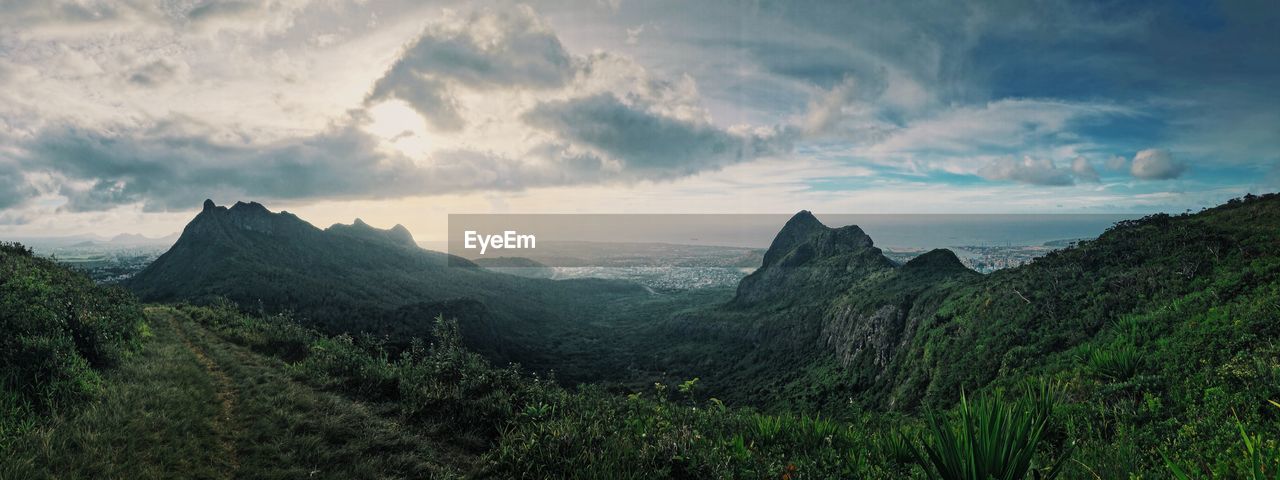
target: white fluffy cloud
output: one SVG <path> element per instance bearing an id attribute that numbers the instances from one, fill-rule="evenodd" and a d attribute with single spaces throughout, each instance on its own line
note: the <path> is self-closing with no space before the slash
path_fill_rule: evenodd
<path id="1" fill-rule="evenodd" d="M 1134 177 L 1151 180 L 1160 180 L 1177 178 L 1185 172 L 1186 168 L 1185 164 L 1174 159 L 1170 153 L 1161 149 L 1147 149 L 1137 153 L 1132 161 L 1130 172 Z"/>
<path id="2" fill-rule="evenodd" d="M 1099 174 L 1088 159 L 1082 156 L 1077 156 L 1072 162 L 1072 171 L 1077 179 L 1084 182 L 1098 183 L 1100 180 Z"/>
<path id="3" fill-rule="evenodd" d="M 1008 180 L 1036 185 L 1053 186 L 1073 185 L 1074 181 L 1071 170 L 1057 167 L 1050 159 L 1037 159 L 1025 156 L 1021 160 L 1010 157 L 1005 157 L 994 160 L 979 170 L 978 174 L 988 179 L 997 180 Z"/>

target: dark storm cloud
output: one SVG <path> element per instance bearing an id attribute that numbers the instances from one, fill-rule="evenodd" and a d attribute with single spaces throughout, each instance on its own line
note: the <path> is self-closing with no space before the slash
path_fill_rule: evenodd
<path id="1" fill-rule="evenodd" d="M 520 87 L 547 88 L 561 86 L 574 75 L 573 59 L 550 28 L 526 6 L 505 11 L 472 13 L 459 25 L 436 25 L 427 28 L 419 38 L 409 45 L 384 76 L 377 81 L 367 98 L 366 104 L 388 99 L 404 100 L 436 127 L 445 130 L 458 130 L 465 124 L 450 91 L 455 88 L 481 89 Z"/>
<path id="2" fill-rule="evenodd" d="M 379 154 L 374 139 L 354 128 L 336 128 L 313 136 L 258 145 L 216 141 L 204 134 L 189 133 L 170 124 L 142 131 L 108 133 L 71 128 L 45 130 L 26 147 L 28 168 L 62 178 L 58 193 L 68 198 L 67 210 L 103 210 L 122 204 L 141 202 L 149 211 L 189 207 L 194 197 L 210 191 L 232 191 L 256 198 L 369 197 L 404 195 L 424 179 L 422 173 L 407 159 Z"/>
<path id="3" fill-rule="evenodd" d="M 21 170 L 15 165 L 0 160 L 0 210 L 18 205 L 25 201 L 36 193 L 32 187 L 25 182 Z"/>
<path id="4" fill-rule="evenodd" d="M 614 112 L 623 122 L 633 122 L 637 134 L 659 134 L 661 140 L 684 143 L 669 148 L 670 153 L 688 147 L 708 158 L 703 163 L 657 165 L 652 158 L 624 157 L 622 149 L 636 139 L 609 140 L 623 131 L 592 138 L 625 161 L 618 167 L 594 154 L 560 143 L 538 144 L 517 159 L 472 149 L 437 151 L 420 164 L 378 148 L 378 140 L 354 126 L 334 127 L 313 136 L 258 144 L 245 134 L 215 135 L 190 125 L 168 123 L 141 131 L 115 130 L 111 133 L 70 127 L 46 130 L 24 145 L 22 168 L 55 179 L 52 193 L 65 197 L 67 211 L 101 211 L 128 204 L 142 204 L 146 211 L 182 210 L 213 193 L 260 199 L 339 198 L 388 198 L 479 191 L 514 191 L 532 187 L 671 178 L 673 171 L 690 172 L 719 166 L 780 148 L 769 139 L 756 136 L 737 136 L 708 128 L 696 128 L 694 133 L 680 134 L 681 123 Z M 17 205 L 41 193 L 21 181 L 18 165 L 0 165 L 0 208 Z"/>
<path id="5" fill-rule="evenodd" d="M 678 176 L 789 151 L 796 134 L 790 129 L 779 132 L 737 134 L 703 123 L 683 120 L 650 113 L 641 107 L 625 104 L 613 94 L 604 93 L 576 99 L 542 103 L 522 116 L 529 125 L 552 133 L 568 141 L 590 147 L 622 163 L 626 170 L 660 176 Z"/>

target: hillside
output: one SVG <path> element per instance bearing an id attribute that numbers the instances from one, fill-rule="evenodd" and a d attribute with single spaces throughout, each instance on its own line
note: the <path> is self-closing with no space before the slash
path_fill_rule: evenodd
<path id="1" fill-rule="evenodd" d="M 562 331 L 576 331 L 591 337 L 591 320 L 601 305 L 649 294 L 632 283 L 598 280 L 554 281 L 519 277 L 485 270 L 466 260 L 419 248 L 403 225 L 381 231 L 358 219 L 350 225 L 337 224 L 322 230 L 287 212 L 271 212 L 260 204 L 239 202 L 228 208 L 206 201 L 203 210 L 188 224 L 172 248 L 124 285 L 145 301 L 210 303 L 224 297 L 246 309 L 292 313 L 299 322 L 333 333 L 347 332 L 386 336 L 404 345 L 409 338 L 429 336 L 430 323 L 420 320 L 444 313 L 457 318 L 469 345 L 500 361 L 516 361 L 543 370 L 566 369 L 554 358 L 543 355 L 549 335 Z"/>
<path id="2" fill-rule="evenodd" d="M 1210 343 L 1193 358 L 1221 366 L 1244 351 L 1264 348 L 1275 333 L 1265 304 L 1275 293 L 1280 244 L 1280 197 L 1251 197 L 1192 215 L 1159 215 L 1116 225 L 1097 239 L 1052 253 L 1026 266 L 980 275 L 965 269 L 950 251 L 935 250 L 895 268 L 856 227 L 828 228 L 803 211 L 782 228 L 759 270 L 743 280 L 732 302 L 679 315 L 663 327 L 685 341 L 659 349 L 650 368 L 680 376 L 702 376 L 712 394 L 736 401 L 798 409 L 827 409 L 852 402 L 865 408 L 913 411 L 925 404 L 950 405 L 962 392 L 1024 376 L 1074 368 L 1070 359 L 1090 348 L 1116 349 L 1120 330 L 1139 330 L 1148 356 L 1158 357 L 1187 341 L 1200 345 L 1208 339 L 1175 339 L 1228 309 L 1245 309 L 1236 329 L 1217 332 L 1229 338 L 1259 340 Z M 1191 369 L 1195 362 L 1183 356 L 1177 363 Z"/>
<path id="3" fill-rule="evenodd" d="M 983 276 L 968 270 L 947 250 L 934 250 L 903 264 L 885 263 L 871 240 L 856 227 L 828 228 L 803 212 L 781 229 L 760 270 L 736 290 L 680 299 L 647 296 L 619 304 L 619 313 L 648 320 L 622 324 L 624 333 L 575 360 L 585 364 L 609 354 L 630 360 L 631 382 L 625 397 L 592 385 L 570 390 L 517 366 L 499 367 L 464 347 L 456 322 L 425 317 L 439 311 L 465 318 L 489 307 L 473 299 L 402 305 L 377 322 L 430 324 L 429 341 L 393 346 L 383 339 L 316 332 L 283 315 L 241 311 L 231 305 L 148 307 L 144 320 L 136 303 L 123 292 L 94 286 L 82 277 L 13 245 L 2 248 L 4 320 L 11 331 L 30 333 L 6 339 L 6 377 L 3 477 L 402 478 L 975 478 L 945 473 L 948 461 L 971 451 L 1010 478 L 1166 478 L 1179 471 L 1225 478 L 1264 478 L 1280 466 L 1280 409 L 1269 403 L 1280 397 L 1280 257 L 1280 196 L 1246 198 L 1192 215 L 1156 216 L 1117 225 L 1102 236 L 1021 267 Z M 374 234 L 360 241 L 400 249 L 395 235 Z M 66 376 L 31 373 L 47 366 L 69 367 Z M 258 233 L 280 226 L 268 222 L 236 227 Z M 991 452 L 1007 452 L 1024 460 L 986 458 Z M 76 308 L 57 308 L 68 297 Z"/>
<path id="4" fill-rule="evenodd" d="M 140 305 L 127 292 L 115 287 L 95 285 L 87 276 L 35 255 L 23 245 L 0 242 L 0 333 L 0 420 L 0 448 L 6 443 L 8 436 L 29 431 L 42 419 L 80 405 L 100 394 L 102 377 L 134 352 L 147 334 Z"/>

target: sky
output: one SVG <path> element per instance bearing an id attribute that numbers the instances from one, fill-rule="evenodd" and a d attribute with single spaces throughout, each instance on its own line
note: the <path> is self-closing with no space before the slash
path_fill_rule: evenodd
<path id="1" fill-rule="evenodd" d="M 833 213 L 1138 213 L 1195 211 L 1244 194 L 1280 190 L 1280 5 L 1273 2 L 937 2 L 605 0 L 518 3 L 351 0 L 71 0 L 0 0 L 0 237 L 138 233 L 156 236 L 179 231 L 209 197 L 220 205 L 251 200 L 294 213 L 321 227 L 359 217 L 376 226 L 405 225 L 422 241 L 441 233 L 448 213 L 791 213 L 802 209 Z"/>

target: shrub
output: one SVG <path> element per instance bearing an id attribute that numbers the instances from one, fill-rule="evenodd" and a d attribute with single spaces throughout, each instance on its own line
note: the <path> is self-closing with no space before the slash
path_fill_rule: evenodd
<path id="1" fill-rule="evenodd" d="M 388 362 L 386 353 L 378 346 L 359 346 L 348 334 L 335 337 L 323 338 L 311 344 L 308 355 L 295 368 L 303 374 L 325 388 L 337 390 L 364 398 L 375 400 L 391 400 L 397 397 L 399 390 L 399 381 L 394 367 Z"/>
<path id="2" fill-rule="evenodd" d="M 1201 474 L 1199 470 L 1193 467 L 1179 465 L 1162 454 L 1170 472 L 1177 480 L 1188 480 L 1202 478 L 1241 478 L 1251 480 L 1269 480 L 1280 479 L 1280 445 L 1274 440 L 1268 440 L 1258 433 L 1248 433 L 1244 424 L 1237 417 L 1236 426 L 1241 439 L 1239 455 L 1226 465 L 1218 467 L 1212 475 Z M 1280 407 L 1275 401 L 1269 401 L 1273 406 Z"/>
<path id="3" fill-rule="evenodd" d="M 930 478 L 952 480 L 1021 480 L 1033 472 L 1036 478 L 1052 479 L 1058 475 L 1068 454 L 1063 455 L 1046 469 L 1036 468 L 1033 460 L 1046 432 L 1054 406 L 1055 390 L 1046 383 L 1036 387 L 1029 387 L 1021 397 L 1009 402 L 1004 401 L 999 393 L 969 398 L 962 395 L 959 406 L 950 419 L 931 411 L 927 413 L 928 437 L 922 439 L 923 451 L 913 449 L 918 463 L 924 468 Z"/>
<path id="4" fill-rule="evenodd" d="M 1113 381 L 1124 381 L 1134 376 L 1142 368 L 1142 353 L 1131 344 L 1126 343 L 1109 349 L 1103 349 L 1095 348 L 1088 351 L 1084 360 L 1089 371 L 1096 376 L 1109 379 Z"/>
<path id="5" fill-rule="evenodd" d="M 43 414 L 84 400 L 96 394 L 100 380 L 97 370 L 113 366 L 139 346 L 143 322 L 141 307 L 129 294 L 117 288 L 97 286 L 82 274 L 71 271 L 49 260 L 33 256 L 29 249 L 17 244 L 0 244 L 0 330 L 6 333 L 0 337 L 0 389 L 8 396 L 5 405 L 23 405 L 22 410 Z M 12 406 L 4 410 L 17 411 Z"/>

